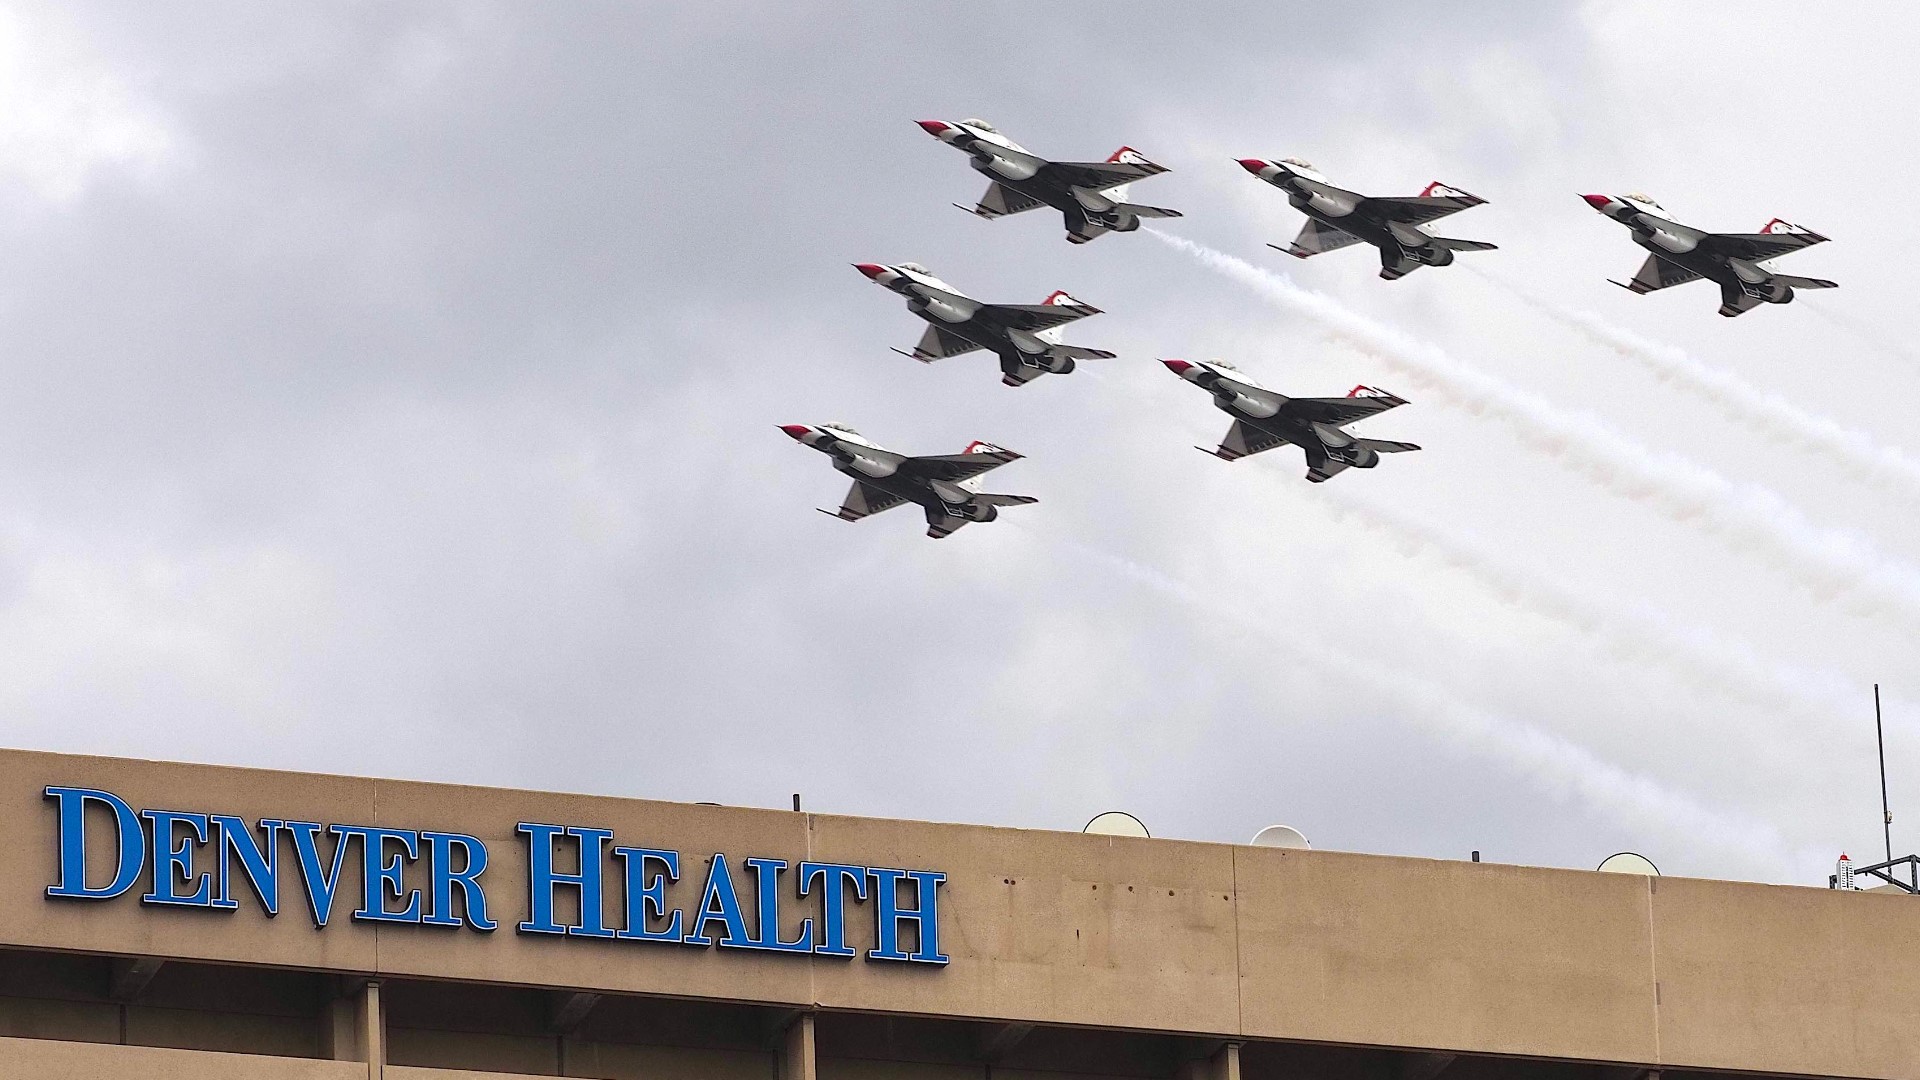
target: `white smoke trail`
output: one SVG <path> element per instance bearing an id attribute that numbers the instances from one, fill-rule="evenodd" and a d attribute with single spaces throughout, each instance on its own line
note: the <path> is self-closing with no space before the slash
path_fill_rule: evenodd
<path id="1" fill-rule="evenodd" d="M 1704 853 L 1735 851 L 1773 875 L 1787 876 L 1808 857 L 1791 851 L 1778 829 L 1771 824 L 1714 809 L 1651 778 L 1625 770 L 1569 740 L 1479 708 L 1438 685 L 1400 672 L 1385 680 L 1374 666 L 1308 638 L 1283 634 L 1282 624 L 1250 618 L 1231 605 L 1214 603 L 1183 582 L 1157 570 L 1066 537 L 1047 534 L 1024 525 L 1023 532 L 1072 548 L 1075 554 L 1101 564 L 1159 592 L 1239 627 L 1242 631 L 1293 654 L 1308 663 L 1393 701 L 1400 715 L 1457 744 L 1494 757 L 1556 793 L 1571 795 L 1629 828 L 1659 835 Z"/>
<path id="2" fill-rule="evenodd" d="M 1499 602 L 1568 627 L 1625 664 L 1662 667 L 1695 688 L 1773 710 L 1785 710 L 1825 728 L 1835 716 L 1856 713 L 1870 696 L 1866 686 L 1834 671 L 1805 668 L 1765 657 L 1749 643 L 1699 624 L 1689 624 L 1655 607 L 1622 604 L 1579 592 L 1516 567 L 1497 549 L 1359 496 L 1351 486 L 1329 484 L 1310 488 L 1314 504 L 1335 520 L 1373 534 L 1408 557 L 1425 557 L 1470 579 Z M 1247 460 L 1301 489 L 1297 465 L 1263 454 Z M 1784 763 L 1803 750 L 1785 743 L 1751 750 Z M 1100 380 L 1157 405 L 1158 400 L 1133 383 L 1119 383 L 1102 372 Z M 1211 442 L 1215 430 L 1193 426 L 1189 434 L 1199 442 Z M 1920 727 L 1905 719 L 1893 721 L 1906 729 L 1920 731 Z M 1904 718 L 1908 713 L 1896 709 L 1891 715 Z"/>
<path id="3" fill-rule="evenodd" d="M 1329 334 L 1380 360 L 1461 410 L 1502 423 L 1522 444 L 1549 456 L 1603 488 L 1707 534 L 1758 559 L 1800 584 L 1821 602 L 1846 601 L 1847 610 L 1858 615 L 1896 614 L 1920 623 L 1920 571 L 1881 551 L 1857 534 L 1819 527 L 1774 491 L 1754 484 L 1734 484 L 1710 469 L 1670 454 L 1658 454 L 1589 415 L 1568 413 L 1540 397 L 1455 360 L 1442 350 L 1352 311 L 1325 295 L 1301 288 L 1282 275 L 1168 233 L 1142 230 L 1252 289 L 1278 307 L 1314 320 Z"/>
<path id="4" fill-rule="evenodd" d="M 1815 300 L 1803 297 L 1797 302 L 1825 321 L 1845 331 L 1885 356 L 1920 364 L 1920 355 L 1908 348 L 1894 343 L 1882 337 L 1876 329 L 1851 317 L 1832 310 L 1824 299 Z"/>
<path id="5" fill-rule="evenodd" d="M 1663 613 L 1648 609 L 1633 610 L 1580 594 L 1512 567 L 1488 548 L 1329 485 L 1315 492 L 1333 518 L 1380 536 L 1410 556 L 1426 556 L 1469 577 L 1504 604 L 1573 628 L 1624 662 L 1663 667 L 1691 685 L 1769 707 L 1786 706 L 1804 718 L 1825 722 L 1865 700 L 1865 691 L 1839 675 L 1780 666 L 1765 659 L 1744 642 L 1729 639 L 1706 627 L 1682 625 Z"/>
<path id="6" fill-rule="evenodd" d="M 1812 451 L 1845 468 L 1853 477 L 1869 483 L 1902 488 L 1910 494 L 1920 494 L 1920 462 L 1898 447 L 1879 443 L 1869 434 L 1801 408 L 1776 394 L 1762 390 L 1733 374 L 1700 361 L 1678 347 L 1651 341 L 1590 313 L 1568 308 L 1523 290 L 1474 267 L 1467 271 L 1591 340 L 1643 366 L 1659 380 L 1699 395 L 1737 422 L 1786 445 Z"/>
<path id="7" fill-rule="evenodd" d="M 1869 695 L 1865 687 L 1838 673 L 1784 665 L 1763 656 L 1749 644 L 1701 625 L 1687 625 L 1665 612 L 1645 606 L 1630 607 L 1578 592 L 1521 570 L 1490 547 L 1358 496 L 1350 486 L 1330 484 L 1312 488 L 1314 504 L 1336 520 L 1373 534 L 1409 557 L 1424 556 L 1473 580 L 1499 602 L 1570 628 L 1623 662 L 1663 667 L 1694 687 L 1769 708 L 1785 707 L 1804 719 L 1824 724 L 1835 716 L 1858 710 Z M 1298 466 L 1263 454 L 1246 460 L 1299 486 Z M 1210 442 L 1213 431 L 1194 426 L 1189 434 L 1201 442 Z M 1123 388 L 1157 404 L 1132 383 Z M 1777 754 L 1788 757 L 1800 751 L 1781 745 Z M 1098 377 L 1110 386 L 1122 386 L 1103 372 Z"/>

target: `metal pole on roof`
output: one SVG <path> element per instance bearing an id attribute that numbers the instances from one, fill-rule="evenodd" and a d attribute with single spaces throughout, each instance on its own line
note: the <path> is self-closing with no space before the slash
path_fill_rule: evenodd
<path id="1" fill-rule="evenodd" d="M 1890 864 L 1893 860 L 1890 830 L 1892 819 L 1888 799 L 1884 745 L 1879 684 L 1875 683 L 1873 687 L 1876 723 L 1876 737 L 1878 748 L 1883 807 L 1883 828 L 1885 840 L 1886 860 Z"/>

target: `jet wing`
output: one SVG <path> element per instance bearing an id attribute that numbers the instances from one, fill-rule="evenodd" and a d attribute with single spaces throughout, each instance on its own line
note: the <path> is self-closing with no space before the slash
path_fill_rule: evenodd
<path id="1" fill-rule="evenodd" d="M 1272 244 L 1267 245 L 1302 258 L 1352 245 L 1362 241 L 1359 237 L 1314 218 L 1310 218 L 1294 241 L 1286 249 Z"/>
<path id="2" fill-rule="evenodd" d="M 1291 418 L 1336 425 L 1342 425 L 1405 404 L 1404 400 L 1389 396 L 1352 396 L 1333 398 L 1291 398 L 1282 407 L 1282 411 Z"/>
<path id="3" fill-rule="evenodd" d="M 1211 453 L 1226 460 L 1234 460 L 1287 444 L 1289 440 L 1281 436 L 1236 419 L 1222 440 L 1219 447 Z"/>
<path id="4" fill-rule="evenodd" d="M 1031 305 L 982 305 L 983 310 L 1006 326 L 1029 331 L 1043 330 L 1099 313 L 1101 309 L 1066 298 L 1061 302 L 1056 302 Z"/>
<path id="5" fill-rule="evenodd" d="M 1643 294 L 1699 279 L 1702 275 L 1663 259 L 1656 255 L 1650 254 L 1629 283 L 1614 282 L 1634 292 Z"/>
<path id="6" fill-rule="evenodd" d="M 994 181 L 971 211 L 979 216 L 990 219 L 1019 213 L 1043 205 L 1042 201 L 1019 192 Z"/>
<path id="7" fill-rule="evenodd" d="M 1124 149 L 1114 155 L 1118 160 L 1099 162 L 1052 162 L 1045 167 L 1069 186 L 1099 190 L 1104 190 L 1137 180 L 1170 171 L 1165 167 L 1150 161 L 1134 152 Z"/>
<path id="8" fill-rule="evenodd" d="M 955 482 L 976 476 L 1020 458 L 1022 455 L 983 443 L 976 443 L 966 451 L 959 454 L 905 458 L 900 464 L 898 472 L 914 478 Z"/>
<path id="9" fill-rule="evenodd" d="M 1700 243 L 1715 255 L 1750 262 L 1755 262 L 1775 257 L 1826 241 L 1826 237 L 1775 219 L 1762 232 L 1751 234 L 1705 234 Z"/>
<path id="10" fill-rule="evenodd" d="M 1358 206 L 1361 211 L 1369 211 L 1388 221 L 1395 221 L 1413 225 L 1423 224 L 1484 203 L 1485 200 L 1466 192 L 1447 187 L 1436 182 L 1428 186 L 1420 196 L 1367 198 Z"/>
<path id="11" fill-rule="evenodd" d="M 904 497 L 892 494 L 861 481 L 855 481 L 837 512 L 821 511 L 848 521 L 854 521 L 892 508 L 906 501 Z"/>
<path id="12" fill-rule="evenodd" d="M 937 359 L 952 356 L 984 348 L 979 345 L 938 325 L 930 325 L 920 341 L 909 355 L 915 359 L 929 363 Z"/>

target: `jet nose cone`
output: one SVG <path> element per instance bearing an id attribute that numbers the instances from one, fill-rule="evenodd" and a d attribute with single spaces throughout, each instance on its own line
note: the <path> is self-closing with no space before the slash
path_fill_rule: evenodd
<path id="1" fill-rule="evenodd" d="M 1587 194 L 1580 196 L 1594 209 L 1604 212 L 1614 200 L 1609 196 L 1597 194 Z"/>
<path id="2" fill-rule="evenodd" d="M 1246 158 L 1248 159 L 1238 159 L 1238 163 L 1250 173 L 1257 175 L 1268 166 L 1268 162 L 1261 159 Z"/>
<path id="3" fill-rule="evenodd" d="M 802 439 L 812 430 L 804 425 L 788 424 L 790 425 L 780 425 L 780 429 L 791 437 L 797 440 Z"/>
<path id="4" fill-rule="evenodd" d="M 1185 373 L 1195 365 L 1183 360 L 1177 359 L 1163 359 L 1162 362 L 1167 368 L 1177 375 L 1184 377 Z"/>
<path id="5" fill-rule="evenodd" d="M 930 135 L 938 137 L 951 128 L 952 125 L 936 120 L 918 120 L 917 124 Z"/>
<path id="6" fill-rule="evenodd" d="M 878 280 L 886 271 L 886 267 L 879 264 L 865 263 L 853 264 L 855 268 L 871 280 Z"/>

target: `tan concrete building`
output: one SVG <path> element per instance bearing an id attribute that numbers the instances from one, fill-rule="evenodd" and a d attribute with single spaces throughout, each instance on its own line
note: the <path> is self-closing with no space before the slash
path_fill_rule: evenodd
<path id="1" fill-rule="evenodd" d="M 1123 1078 L 1381 1080 L 1766 1075 L 1920 1079 L 1920 902 L 1908 896 L 845 817 L 19 752 L 0 755 L 0 1077 L 464 1080 L 525 1074 L 660 1080 L 1103 1080 Z"/>

